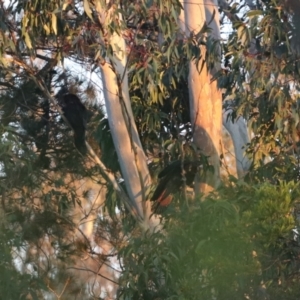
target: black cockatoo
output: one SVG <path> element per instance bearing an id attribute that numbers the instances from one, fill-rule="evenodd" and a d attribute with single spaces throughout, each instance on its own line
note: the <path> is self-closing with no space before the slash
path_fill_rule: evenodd
<path id="1" fill-rule="evenodd" d="M 68 92 L 66 89 L 61 89 L 61 91 L 57 94 L 57 98 L 58 102 L 61 107 L 65 117 L 72 128 L 74 133 L 74 142 L 75 146 L 83 155 L 87 152 L 85 136 L 86 132 L 86 127 L 88 115 L 88 111 L 77 96 Z"/>
<path id="2" fill-rule="evenodd" d="M 151 200 L 157 202 L 157 207 L 164 207 L 168 206 L 171 202 L 173 198 L 173 194 L 182 190 L 184 184 L 183 175 L 185 176 L 186 181 L 186 185 L 192 187 L 197 170 L 200 165 L 200 161 L 195 161 L 185 160 L 183 163 L 183 171 L 182 168 L 182 161 L 178 160 L 168 165 L 168 166 L 159 173 L 158 177 L 160 180 L 152 196 Z"/>

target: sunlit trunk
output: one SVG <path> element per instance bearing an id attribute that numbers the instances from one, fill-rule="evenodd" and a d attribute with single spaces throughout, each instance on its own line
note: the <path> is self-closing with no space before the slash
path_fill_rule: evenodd
<path id="1" fill-rule="evenodd" d="M 211 71 L 209 70 L 205 63 L 202 69 L 203 62 L 207 51 L 205 46 L 201 46 L 201 58 L 197 66 L 194 60 L 189 63 L 189 75 L 188 82 L 192 125 L 194 129 L 194 142 L 202 151 L 205 155 L 209 156 L 209 160 L 214 169 L 214 173 L 207 173 L 206 177 L 200 179 L 199 191 L 206 193 L 218 186 L 220 179 L 220 164 L 219 160 L 220 154 L 220 150 L 222 118 L 222 96 L 220 91 L 217 87 L 217 82 L 212 80 L 213 74 L 221 67 L 218 62 Z M 219 17 L 217 5 L 217 1 L 203 1 L 197 0 L 191 3 L 189 2 L 184 3 L 185 14 L 186 32 L 188 37 L 192 33 L 197 34 L 205 23 L 212 19 L 213 14 L 215 14 L 213 19 L 209 26 L 212 30 L 210 36 L 217 40 L 220 40 L 219 21 Z"/>
<path id="2" fill-rule="evenodd" d="M 101 62 L 100 66 L 104 89 L 104 94 L 106 107 L 110 128 L 118 158 L 128 194 L 131 201 L 131 206 L 146 223 L 150 215 L 151 209 L 149 202 L 147 201 L 147 196 L 151 183 L 151 178 L 149 172 L 145 155 L 139 138 L 132 111 L 129 96 L 127 69 L 127 57 L 125 40 L 121 35 L 114 33 L 106 37 L 113 50 L 113 57 L 106 58 L 105 62 Z M 107 11 L 98 3 L 97 9 L 99 13 L 99 19 L 105 31 L 105 26 L 110 22 L 109 18 L 113 15 L 111 11 Z"/>

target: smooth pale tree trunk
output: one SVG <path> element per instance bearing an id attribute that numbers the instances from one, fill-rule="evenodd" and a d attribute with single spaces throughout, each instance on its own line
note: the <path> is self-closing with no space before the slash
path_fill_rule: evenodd
<path id="1" fill-rule="evenodd" d="M 223 125 L 231 136 L 231 140 L 230 142 L 233 146 L 235 151 L 227 155 L 232 155 L 233 159 L 235 158 L 236 162 L 235 165 L 236 171 L 232 174 L 237 174 L 239 178 L 244 176 L 247 172 L 252 162 L 244 155 L 244 148 L 249 141 L 249 139 L 247 127 L 243 119 L 239 119 L 235 122 L 232 122 L 231 119 L 228 119 L 228 115 L 229 111 L 223 110 L 222 117 Z M 180 33 L 186 32 L 186 26 L 184 10 L 182 10 L 179 16 L 178 24 Z M 211 28 L 213 25 L 214 32 L 212 33 L 216 34 L 216 39 L 219 35 L 219 30 L 218 23 L 213 24 L 209 24 Z M 222 130 L 222 141 L 225 136 L 224 132 Z M 183 0 L 181 0 L 182 7 L 184 5 Z M 225 160 L 228 160 L 228 157 L 224 157 Z M 228 137 L 226 140 L 228 144 Z M 227 6 L 229 4 L 225 3 Z M 230 157 L 229 161 L 232 159 Z M 193 102 L 195 107 L 194 100 Z"/>
<path id="2" fill-rule="evenodd" d="M 106 37 L 113 50 L 113 56 L 106 60 L 100 64 L 101 76 L 103 81 L 105 102 L 110 128 L 120 164 L 122 174 L 132 206 L 144 220 L 147 224 L 151 211 L 151 207 L 147 197 L 151 183 L 151 179 L 146 158 L 138 134 L 134 120 L 129 97 L 127 69 L 127 57 L 125 41 L 121 35 L 114 33 Z M 99 13 L 99 19 L 105 30 L 113 11 L 107 11 L 98 3 L 96 8 Z"/>
<path id="3" fill-rule="evenodd" d="M 250 141 L 249 138 L 247 126 L 245 120 L 241 117 L 237 118 L 233 123 L 232 119 L 228 115 L 233 111 L 229 109 L 223 111 L 223 124 L 230 134 L 233 142 L 235 155 L 237 174 L 239 178 L 243 178 L 248 171 L 251 165 L 251 161 L 245 154 L 245 148 Z"/>
<path id="4" fill-rule="evenodd" d="M 207 174 L 206 178 L 200 180 L 199 189 L 204 195 L 219 185 L 220 179 L 220 156 L 222 116 L 222 97 L 221 92 L 217 87 L 217 81 L 211 81 L 214 73 L 220 67 L 220 63 L 216 63 L 214 70 L 208 70 L 206 65 L 201 69 L 206 52 L 205 46 L 201 46 L 201 53 L 202 57 L 197 66 L 194 60 L 189 63 L 189 76 L 188 80 L 189 90 L 189 97 L 191 112 L 191 119 L 194 130 L 193 138 L 195 143 L 202 151 L 205 155 L 209 156 L 209 160 L 214 169 L 214 173 Z M 217 1 L 201 0 L 197 0 L 190 2 L 188 1 L 184 2 L 186 33 L 188 37 L 192 33 L 198 33 L 206 22 L 212 19 L 213 13 L 215 14 L 214 19 L 209 25 L 212 30 L 210 34 L 217 40 L 220 40 L 219 19 Z"/>

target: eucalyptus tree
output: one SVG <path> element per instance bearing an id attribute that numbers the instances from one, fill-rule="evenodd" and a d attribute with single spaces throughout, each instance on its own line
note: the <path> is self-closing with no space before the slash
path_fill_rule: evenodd
<path id="1" fill-rule="evenodd" d="M 198 32 L 203 26 L 199 28 L 189 29 L 191 38 L 182 40 L 183 52 L 189 55 L 182 63 L 181 69 L 172 70 L 174 45 L 178 31 L 177 22 L 181 7 L 178 2 L 137 3 L 131 2 L 118 5 L 109 3 L 84 1 L 76 4 L 67 2 L 61 4 L 55 1 L 47 2 L 39 1 L 33 3 L 34 2 L 17 3 L 8 10 L 3 7 L 3 11 L 21 12 L 21 21 L 19 14 L 8 20 L 3 32 L 4 41 L 2 62 L 4 70 L 18 65 L 37 85 L 44 92 L 54 105 L 55 101 L 48 91 L 43 78 L 45 73 L 52 69 L 65 58 L 73 59 L 87 63 L 93 68 L 98 68 L 101 72 L 106 110 L 115 147 L 118 157 L 128 196 L 124 192 L 110 171 L 105 169 L 104 165 L 97 158 L 92 148 L 88 147 L 90 156 L 96 159 L 109 180 L 113 183 L 115 189 L 119 192 L 127 207 L 136 218 L 147 220 L 151 212 L 151 208 L 148 202 L 151 184 L 151 178 L 147 163 L 147 158 L 139 137 L 130 101 L 128 76 L 131 66 L 128 59 L 137 46 L 145 47 L 139 44 L 143 39 L 153 47 L 154 55 L 147 53 L 140 64 L 142 75 L 134 75 L 133 80 L 141 80 L 143 75 L 144 85 L 141 89 L 142 95 L 149 101 L 153 103 L 163 103 L 170 90 L 167 86 L 174 83 L 176 79 L 183 80 L 189 59 L 198 60 L 200 53 L 200 45 L 205 39 L 207 29 Z M 216 137 L 212 137 L 206 123 L 205 128 L 208 132 L 203 142 L 197 145 L 209 159 L 214 167 L 215 180 L 210 182 L 210 186 L 217 186 L 219 174 L 219 150 L 211 152 L 213 148 L 219 148 L 221 119 L 221 98 L 219 93 L 217 102 L 218 126 L 209 126 L 216 129 Z M 50 58 L 43 70 L 38 71 L 38 66 L 30 64 L 41 50 L 48 52 Z M 196 108 L 200 95 L 192 97 L 193 105 L 190 111 L 192 123 L 200 111 Z M 201 127 L 194 125 L 194 140 L 203 135 L 203 131 L 196 129 Z M 144 28 L 150 25 L 151 38 L 147 39 Z M 196 88 L 195 80 L 190 80 L 189 88 L 192 92 Z M 220 61 L 220 51 L 217 45 L 216 59 Z M 214 34 L 213 40 L 218 44 L 218 34 Z M 208 113 L 208 107 L 203 106 L 202 110 Z M 200 103 L 212 103 L 209 99 Z M 156 57 L 160 52 L 163 59 Z M 206 63 L 202 60 L 197 67 Z M 14 30 L 21 30 L 18 35 Z M 207 86 L 214 85 L 217 90 L 215 82 Z M 204 14 L 201 22 L 205 22 Z M 218 24 L 214 30 L 218 32 Z M 164 82 L 167 76 L 169 82 Z M 161 35 L 162 41 L 158 42 Z"/>

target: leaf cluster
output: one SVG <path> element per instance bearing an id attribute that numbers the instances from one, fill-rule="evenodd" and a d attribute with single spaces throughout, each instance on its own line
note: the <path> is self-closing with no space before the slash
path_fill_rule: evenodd
<path id="1" fill-rule="evenodd" d="M 251 10 L 245 13 L 242 18 L 236 18 L 233 23 L 233 30 L 227 42 L 223 44 L 224 64 L 225 69 L 221 70 L 218 77 L 219 86 L 224 89 L 224 101 L 235 110 L 234 117 L 241 115 L 247 120 L 249 128 L 254 135 L 247 151 L 253 157 L 255 167 L 264 164 L 266 157 L 274 157 L 278 155 L 291 155 L 296 147 L 295 143 L 299 140 L 298 134 L 299 128 L 299 81 L 300 77 L 299 66 L 299 55 L 297 49 L 292 42 L 295 36 L 295 30 L 296 23 L 287 21 L 291 16 L 291 12 L 284 8 L 285 4 L 281 1 L 261 1 L 260 10 Z"/>
<path id="2" fill-rule="evenodd" d="M 224 187 L 210 196 L 204 201 L 196 200 L 188 205 L 182 203 L 164 220 L 162 232 L 151 235 L 133 237 L 120 253 L 124 270 L 120 280 L 121 286 L 119 292 L 119 299 L 208 299 L 212 297 L 216 299 L 242 299 L 246 294 L 249 299 L 259 299 L 261 281 L 268 287 L 264 294 L 270 293 L 277 299 L 287 299 L 296 295 L 298 291 L 296 283 L 299 276 L 299 257 L 300 243 L 293 238 L 292 229 L 296 226 L 293 210 L 298 205 L 299 197 L 299 186 L 292 183 L 282 183 L 278 186 L 263 184 L 252 186 L 240 182 L 230 187 Z"/>

